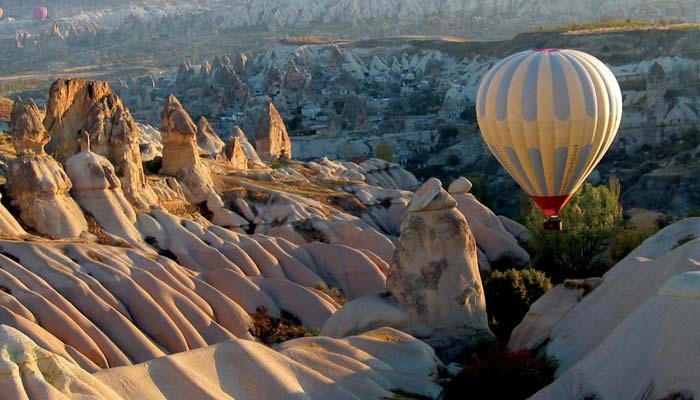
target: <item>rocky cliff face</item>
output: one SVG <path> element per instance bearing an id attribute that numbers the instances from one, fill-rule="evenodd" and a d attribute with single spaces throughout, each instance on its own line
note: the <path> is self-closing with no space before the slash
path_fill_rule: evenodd
<path id="1" fill-rule="evenodd" d="M 202 397 L 224 398 L 231 393 L 277 398 L 302 390 L 308 398 L 389 398 L 396 387 L 421 397 L 438 398 L 441 388 L 434 381 L 441 363 L 430 345 L 410 336 L 407 331 L 422 335 L 449 359 L 465 344 L 488 336 L 480 278 L 479 236 L 470 234 L 464 213 L 497 232 L 505 231 L 499 220 L 475 204 L 462 208 L 470 186 L 465 179 L 453 185 L 456 200 L 432 180 L 414 194 L 419 181 L 397 164 L 371 158 L 360 164 L 323 159 L 305 162 L 285 160 L 274 167 L 259 161 L 240 128 L 233 131 L 225 159 L 201 157 L 196 144 L 196 126 L 175 96 L 163 105 L 162 136 L 149 127 L 135 126 L 148 144 L 163 141 L 162 172 L 155 154 L 144 171 L 158 201 L 150 207 L 138 208 L 128 202 L 112 161 L 90 149 L 91 134 L 83 129 L 77 143 L 81 151 L 68 157 L 64 167 L 42 150 L 49 139 L 40 110 L 33 101 L 16 102 L 12 114 L 16 152 L 0 145 L 0 156 L 10 160 L 6 188 L 15 212 L 30 230 L 9 226 L 14 216 L 0 208 L 0 326 L 0 360 L 19 373 L 0 376 L 0 396 L 22 398 L 26 393 L 90 394 L 97 398 L 169 397 L 180 398 Z M 256 342 L 268 322 L 260 321 L 263 308 L 271 319 L 287 319 L 300 330 L 324 327 L 333 318 L 355 323 L 336 326 L 342 337 L 307 337 L 270 348 Z M 112 143 L 131 129 L 127 115 L 115 114 L 111 131 Z M 265 123 L 269 139 L 273 128 L 284 128 L 278 116 Z M 199 370 L 235 371 L 202 378 Z M 145 152 L 156 153 L 156 145 L 143 147 Z M 21 378 L 38 373 L 31 381 Z M 385 296 L 387 287 L 395 296 Z"/>
<path id="2" fill-rule="evenodd" d="M 4 97 L 0 97 L 0 126 L 2 126 L 1 131 L 9 131 L 9 125 L 11 121 L 11 113 L 13 105 L 13 101 L 11 99 Z"/>
<path id="3" fill-rule="evenodd" d="M 78 143 L 79 135 L 83 130 L 89 131 L 94 148 L 101 153 L 107 153 L 114 120 L 118 112 L 124 108 L 121 101 L 106 82 L 78 80 L 58 80 L 51 87 L 46 115 L 44 122 L 46 129 L 53 139 L 46 150 L 61 162 L 79 151 Z"/>
<path id="4" fill-rule="evenodd" d="M 153 195 L 146 183 L 139 146 L 139 131 L 131 115 L 120 99 L 106 82 L 77 79 L 69 80 L 59 79 L 51 87 L 44 126 L 53 139 L 48 145 L 47 151 L 56 157 L 59 162 L 63 162 L 80 150 L 78 144 L 81 132 L 85 131 L 89 133 L 93 151 L 105 157 L 114 164 L 118 175 L 122 182 L 125 193 L 131 202 L 140 207 L 145 207 L 155 200 Z"/>
<path id="5" fill-rule="evenodd" d="M 175 81 L 175 87 L 178 92 L 178 96 L 197 109 L 201 108 L 206 111 L 207 115 L 216 114 L 225 110 L 234 110 L 238 111 L 244 108 L 248 102 L 251 94 L 247 85 L 238 74 L 245 73 L 246 55 L 239 53 L 233 61 L 226 57 L 216 56 L 196 68 L 187 60 L 183 61 L 178 70 Z M 205 98 L 209 98 L 205 105 L 198 103 Z M 237 68 L 242 72 L 237 72 Z"/>

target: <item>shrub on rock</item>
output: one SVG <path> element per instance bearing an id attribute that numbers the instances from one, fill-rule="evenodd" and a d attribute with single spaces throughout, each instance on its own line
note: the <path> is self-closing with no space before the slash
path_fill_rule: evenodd
<path id="1" fill-rule="evenodd" d="M 555 361 L 530 350 L 523 350 L 512 353 L 501 351 L 484 355 L 474 355 L 468 360 L 465 368 L 451 381 L 445 386 L 445 399 L 508 399 L 515 400 L 527 398 L 553 381 L 555 371 L 557 366 Z"/>
<path id="2" fill-rule="evenodd" d="M 292 314 L 283 310 L 280 318 L 276 318 L 269 315 L 266 309 L 264 307 L 257 309 L 253 317 L 253 326 L 249 332 L 267 346 L 271 346 L 292 339 L 303 337 L 316 336 L 318 332 L 310 332 L 304 328 L 298 318 Z"/>
<path id="3" fill-rule="evenodd" d="M 520 270 L 510 269 L 505 271 L 495 271 L 485 278 L 484 286 L 488 316 L 492 330 L 503 344 L 507 340 L 514 327 L 520 322 L 532 303 L 551 289 L 552 285 L 549 279 L 540 271 L 530 269 Z"/>

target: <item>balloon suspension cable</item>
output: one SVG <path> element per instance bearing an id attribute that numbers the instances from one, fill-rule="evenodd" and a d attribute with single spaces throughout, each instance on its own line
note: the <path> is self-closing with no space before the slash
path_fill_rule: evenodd
<path id="1" fill-rule="evenodd" d="M 562 231 L 563 227 L 563 223 L 561 219 L 556 215 L 549 217 L 543 224 L 544 229 L 548 231 Z"/>

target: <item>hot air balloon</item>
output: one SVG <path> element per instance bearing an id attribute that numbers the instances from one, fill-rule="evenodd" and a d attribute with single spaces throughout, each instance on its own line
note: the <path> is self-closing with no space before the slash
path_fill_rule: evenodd
<path id="1" fill-rule="evenodd" d="M 0 10 L 0 18 L 1 20 L 4 14 L 4 11 L 1 7 Z"/>
<path id="2" fill-rule="evenodd" d="M 559 49 L 544 49 L 514 54 L 497 63 L 483 78 L 477 94 L 477 117 L 482 135 L 489 149 L 498 161 L 539 207 L 547 218 L 545 229 L 562 230 L 562 224 L 557 215 L 599 162 L 612 144 L 620 125 L 622 110 L 622 98 L 619 86 L 611 70 L 595 57 L 580 51 Z"/>
<path id="3" fill-rule="evenodd" d="M 35 7 L 33 11 L 33 15 L 34 19 L 41 21 L 46 20 L 48 16 L 48 9 L 45 7 Z"/>

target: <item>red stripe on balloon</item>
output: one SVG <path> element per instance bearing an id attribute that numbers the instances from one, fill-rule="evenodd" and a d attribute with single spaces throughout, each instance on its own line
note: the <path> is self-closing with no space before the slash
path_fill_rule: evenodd
<path id="1" fill-rule="evenodd" d="M 533 200 L 547 217 L 551 217 L 557 215 L 566 204 L 571 198 L 573 194 L 558 196 L 530 196 Z"/>

